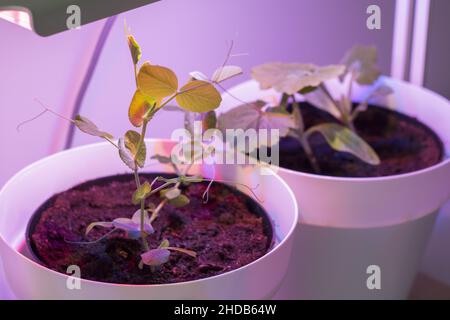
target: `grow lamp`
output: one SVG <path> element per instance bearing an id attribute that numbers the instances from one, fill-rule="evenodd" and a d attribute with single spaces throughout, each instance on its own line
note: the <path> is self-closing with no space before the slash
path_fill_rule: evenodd
<path id="1" fill-rule="evenodd" d="M 155 2 L 160 0 L 82 0 L 0 0 L 0 17 L 21 26 L 34 31 L 41 36 L 48 36 L 70 29 L 68 26 L 68 18 L 78 10 L 80 26 L 92 22 L 130 10 Z"/>

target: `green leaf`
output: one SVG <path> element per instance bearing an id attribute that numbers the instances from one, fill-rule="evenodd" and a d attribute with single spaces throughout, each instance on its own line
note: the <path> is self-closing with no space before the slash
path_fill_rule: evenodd
<path id="1" fill-rule="evenodd" d="M 170 204 L 178 208 L 182 207 L 190 203 L 190 199 L 186 196 L 182 194 L 181 195 L 181 190 L 177 188 L 171 188 L 169 189 L 165 189 L 160 192 L 160 196 L 165 198 L 169 200 L 169 204 Z"/>
<path id="2" fill-rule="evenodd" d="M 132 199 L 132 203 L 135 205 L 139 204 L 139 203 L 147 198 L 150 194 L 152 190 L 150 185 L 147 181 L 141 185 L 133 194 Z"/>
<path id="3" fill-rule="evenodd" d="M 181 88 L 176 98 L 177 103 L 184 109 L 193 112 L 200 112 L 198 113 L 207 112 L 216 109 L 220 104 L 222 100 L 220 93 L 217 90 L 211 83 L 204 81 L 194 80 L 189 82 Z"/>
<path id="4" fill-rule="evenodd" d="M 131 130 L 130 130 L 126 132 L 124 141 L 125 143 L 125 147 L 129 150 L 131 155 L 132 155 L 134 160 L 139 167 L 144 167 L 146 158 L 146 146 L 144 142 L 141 143 L 140 147 L 139 147 L 139 142 L 141 138 L 141 136 L 138 132 Z"/>
<path id="5" fill-rule="evenodd" d="M 163 249 L 169 247 L 170 245 L 169 241 L 166 239 L 164 239 L 160 244 L 158 248 L 161 249 Z"/>
<path id="6" fill-rule="evenodd" d="M 170 204 L 178 208 L 184 207 L 190 203 L 190 199 L 185 195 L 181 194 L 179 196 L 173 199 L 169 200 L 169 204 Z"/>
<path id="7" fill-rule="evenodd" d="M 178 80 L 174 72 L 168 68 L 162 66 L 152 65 L 147 62 L 142 65 L 139 71 L 137 79 L 139 89 L 146 95 L 152 97 L 157 100 L 160 100 L 173 94 L 177 91 L 178 87 Z"/>
<path id="8" fill-rule="evenodd" d="M 134 37 L 132 35 L 128 35 L 127 38 L 128 44 L 131 54 L 133 62 L 136 65 L 139 61 L 141 57 L 142 53 L 141 49 L 139 45 L 136 41 Z"/>
<path id="9" fill-rule="evenodd" d="M 151 109 L 155 106 L 157 107 L 159 103 L 157 100 L 151 97 L 144 95 L 140 90 L 136 90 L 134 94 L 129 108 L 128 115 L 130 121 L 132 125 L 136 127 L 140 127 L 143 123 L 145 118 L 148 114 Z"/>
<path id="10" fill-rule="evenodd" d="M 350 129 L 341 125 L 333 123 L 326 123 L 312 127 L 306 131 L 307 136 L 314 132 L 318 132 L 322 134 L 330 146 L 334 149 L 338 151 L 351 153 L 362 160 L 372 165 L 380 165 L 380 160 L 378 156 L 371 146 Z"/>
<path id="11" fill-rule="evenodd" d="M 315 91 L 318 87 L 316 86 L 309 86 L 305 87 L 298 92 L 303 95 L 304 95 Z"/>
<path id="12" fill-rule="evenodd" d="M 181 194 L 181 190 L 177 188 L 169 188 L 171 189 L 167 189 L 161 190 L 160 195 L 162 197 L 164 197 L 168 199 L 169 200 L 175 199 L 177 197 Z"/>
<path id="13" fill-rule="evenodd" d="M 87 118 L 77 115 L 74 121 L 75 124 L 79 130 L 90 135 L 109 139 L 113 139 L 112 135 L 106 132 L 99 130 L 97 126 L 91 121 Z"/>

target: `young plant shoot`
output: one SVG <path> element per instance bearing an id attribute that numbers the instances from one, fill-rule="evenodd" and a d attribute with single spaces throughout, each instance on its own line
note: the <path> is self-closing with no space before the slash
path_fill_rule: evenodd
<path id="1" fill-rule="evenodd" d="M 374 85 L 379 78 L 381 73 L 377 64 L 377 47 L 356 45 L 347 52 L 344 56 L 341 63 L 345 66 L 345 71 L 338 80 L 338 98 L 333 97 L 324 82 L 319 87 L 304 94 L 305 100 L 316 107 L 328 112 L 353 131 L 356 132 L 354 125 L 354 121 L 359 114 L 367 109 L 370 100 L 376 98 L 383 98 L 393 93 L 392 89 L 385 85 L 379 85 L 364 99 L 353 109 L 352 100 L 353 87 L 355 82 L 363 86 L 370 85 Z"/>
<path id="2" fill-rule="evenodd" d="M 344 58 L 345 64 L 320 67 L 312 64 L 286 63 L 269 63 L 255 67 L 252 71 L 253 78 L 259 82 L 261 89 L 273 89 L 282 97 L 274 105 L 264 101 L 245 103 L 219 116 L 218 125 L 223 130 L 230 128 L 279 129 L 281 137 L 290 136 L 295 138 L 300 142 L 313 170 L 317 173 L 321 172 L 318 160 L 315 156 L 309 141 L 312 133 L 320 133 L 333 150 L 350 153 L 367 163 L 377 165 L 381 162 L 376 152 L 357 133 L 354 128 L 353 121 L 360 112 L 364 111 L 368 104 L 368 100 L 376 95 L 385 95 L 390 93 L 389 88 L 382 86 L 378 88 L 353 111 L 351 101 L 353 81 L 368 84 L 373 83 L 379 76 L 378 70 L 374 65 L 376 58 L 372 48 L 356 47 Z M 338 119 L 340 123 L 323 123 L 306 129 L 304 123 L 300 106 L 297 100 L 296 95 L 303 95 L 307 101 L 315 106 L 328 112 Z M 324 82 L 339 78 L 350 78 L 347 93 L 338 100 L 333 99 Z M 288 108 L 289 102 L 292 106 L 292 110 Z"/>
<path id="3" fill-rule="evenodd" d="M 116 142 L 112 135 L 99 129 L 91 120 L 79 115 L 73 120 L 69 119 L 78 129 L 87 134 L 102 138 L 111 143 L 118 151 L 118 155 L 128 168 L 133 171 L 136 187 L 131 200 L 133 204 L 140 207 L 131 218 L 117 218 L 112 221 L 106 221 L 92 222 L 85 230 L 87 236 L 94 228 L 100 227 L 112 230 L 93 242 L 101 240 L 116 230 L 124 230 L 128 238 L 141 240 L 143 251 L 139 268 L 148 265 L 152 269 L 167 262 L 171 253 L 176 251 L 196 258 L 196 252 L 187 249 L 172 247 L 167 239 L 163 240 L 157 248 L 149 248 L 147 237 L 155 232 L 152 224 L 166 204 L 170 204 L 176 207 L 182 207 L 190 203 L 190 199 L 183 192 L 181 186 L 206 181 L 212 183 L 211 180 L 195 176 L 187 176 L 190 166 L 182 171 L 172 162 L 171 158 L 155 154 L 152 158 L 164 163 L 171 163 L 178 177 L 169 179 L 162 177 L 157 177 L 151 182 L 141 183 L 139 172 L 145 165 L 147 157 L 146 145 L 144 141 L 149 124 L 156 113 L 161 110 L 171 102 L 176 101 L 179 107 L 188 112 L 209 112 L 217 108 L 221 102 L 221 95 L 216 88 L 223 81 L 241 73 L 241 68 L 234 66 L 223 65 L 215 71 L 211 79 L 198 79 L 191 77 L 187 83 L 179 87 L 178 78 L 172 70 L 166 67 L 146 62 L 139 66 L 142 54 L 141 49 L 134 37 L 127 31 L 127 40 L 132 58 L 136 88 L 129 107 L 128 114 L 130 123 L 140 131 L 130 130 Z M 146 206 L 146 198 L 159 193 L 161 199 L 158 205 Z M 45 108 L 45 112 L 52 110 Z M 87 244 L 92 242 L 82 242 Z"/>

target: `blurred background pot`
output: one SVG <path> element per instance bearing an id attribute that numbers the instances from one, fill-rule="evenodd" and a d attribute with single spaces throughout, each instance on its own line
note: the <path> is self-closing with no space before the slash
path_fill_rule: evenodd
<path id="1" fill-rule="evenodd" d="M 0 191 L 0 252 L 7 281 L 15 296 L 22 299 L 264 299 L 271 298 L 279 287 L 286 273 L 293 242 L 294 231 L 297 224 L 297 207 L 294 195 L 285 182 L 277 175 L 261 175 L 259 170 L 249 167 L 225 165 L 221 166 L 193 166 L 190 174 L 200 174 L 211 177 L 213 170 L 215 178 L 230 180 L 248 185 L 260 184 L 256 192 L 263 201 L 262 205 L 273 222 L 275 245 L 266 255 L 241 268 L 213 277 L 181 283 L 160 285 L 127 285 L 104 283 L 81 279 L 81 290 L 69 290 L 66 285 L 69 276 L 49 269 L 32 260 L 24 251 L 25 243 L 25 232 L 29 219 L 41 204 L 54 194 L 68 189 L 82 182 L 102 177 L 125 173 L 125 167 L 117 155 L 117 151 L 108 143 L 99 143 L 68 150 L 45 158 L 33 164 L 16 174 Z M 154 154 L 169 154 L 175 142 L 166 140 L 147 140 L 147 148 Z M 155 162 L 150 168 L 152 172 L 162 172 L 173 173 L 173 167 Z M 248 194 L 248 190 L 242 188 L 243 192 Z"/>
<path id="2" fill-rule="evenodd" d="M 443 140 L 446 156 L 442 162 L 426 169 L 406 174 L 376 178 L 344 178 L 315 175 L 280 168 L 278 172 L 288 183 L 296 195 L 299 207 L 299 224 L 297 229 L 293 256 L 287 278 L 276 297 L 283 299 L 401 299 L 407 298 L 418 269 L 423 252 L 430 237 L 436 217 L 440 209 L 450 197 L 450 104 L 448 100 L 430 91 L 404 82 L 382 77 L 377 84 L 385 83 L 394 90 L 394 95 L 384 102 L 386 106 L 413 117 L 430 127 Z M 242 104 L 233 97 L 249 102 L 275 94 L 274 90 L 262 91 L 256 81 L 248 81 L 231 89 L 225 94 L 220 113 Z M 356 86 L 353 95 L 353 101 L 361 101 L 373 88 Z M 369 289 L 367 284 L 375 280 L 370 276 L 379 271 L 381 289 Z M 333 93 L 337 83 L 331 80 L 327 85 Z"/>

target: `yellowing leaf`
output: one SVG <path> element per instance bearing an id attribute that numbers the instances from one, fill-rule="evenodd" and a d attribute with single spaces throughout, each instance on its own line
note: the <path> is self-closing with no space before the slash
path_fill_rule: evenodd
<path id="1" fill-rule="evenodd" d="M 372 165 L 380 165 L 380 160 L 378 156 L 371 146 L 367 144 L 364 140 L 351 130 L 341 125 L 333 123 L 326 123 L 324 124 L 317 125 L 307 130 L 306 134 L 309 135 L 314 132 L 318 132 L 323 135 L 330 147 L 338 151 L 351 153 L 362 160 Z"/>
<path id="2" fill-rule="evenodd" d="M 138 44 L 135 39 L 132 35 L 128 35 L 127 38 L 128 45 L 129 47 L 133 62 L 136 65 L 139 61 L 141 57 L 142 53 L 140 46 Z"/>
<path id="3" fill-rule="evenodd" d="M 220 104 L 222 100 L 220 93 L 217 90 L 212 84 L 204 81 L 194 80 L 189 82 L 181 88 L 179 93 L 176 98 L 177 103 L 184 109 L 193 112 L 197 112 L 201 113 L 210 111 L 216 109 Z"/>
<path id="4" fill-rule="evenodd" d="M 140 146 L 139 145 L 139 143 L 141 136 L 138 132 L 131 130 L 130 130 L 126 132 L 125 137 L 125 141 L 124 139 L 125 146 L 130 152 L 130 153 L 133 157 L 137 165 L 142 168 L 145 164 L 146 156 L 146 146 L 144 142 L 142 142 Z M 139 147 L 139 151 L 138 148 Z"/>
<path id="5" fill-rule="evenodd" d="M 178 87 L 178 79 L 173 71 L 167 68 L 162 66 L 152 65 L 147 62 L 142 65 L 139 71 L 137 79 L 139 89 L 146 95 L 152 97 L 157 100 L 160 100 L 173 94 L 177 91 Z"/>
<path id="6" fill-rule="evenodd" d="M 272 88 L 281 93 L 285 93 L 289 95 L 293 95 L 303 89 L 310 87 L 316 87 L 325 81 L 336 78 L 343 74 L 345 70 L 345 66 L 341 65 L 332 65 L 321 67 L 311 64 L 287 63 L 267 63 L 253 68 L 252 73 L 252 77 L 260 83 L 261 89 L 268 89 Z"/>
<path id="7" fill-rule="evenodd" d="M 238 75 L 242 74 L 242 69 L 240 68 L 241 67 L 228 65 L 229 66 L 224 66 L 219 68 L 214 72 L 212 78 L 210 79 L 214 82 L 219 83 L 229 79 Z"/>
<path id="8" fill-rule="evenodd" d="M 113 139 L 112 135 L 106 132 L 99 130 L 97 126 L 91 121 L 87 118 L 77 115 L 74 121 L 74 122 L 78 129 L 85 133 L 90 134 L 88 135 L 96 136 L 109 139 Z"/>
<path id="9" fill-rule="evenodd" d="M 128 113 L 129 119 L 132 125 L 136 127 L 140 127 L 143 124 L 144 118 L 151 108 L 157 103 L 155 99 L 149 97 L 144 95 L 140 90 L 136 90 L 135 94 L 133 96 L 129 109 Z"/>

